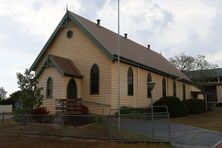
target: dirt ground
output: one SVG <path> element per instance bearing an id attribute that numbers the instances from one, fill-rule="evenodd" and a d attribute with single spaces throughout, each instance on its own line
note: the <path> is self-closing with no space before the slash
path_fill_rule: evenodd
<path id="1" fill-rule="evenodd" d="M 167 144 L 159 143 L 161 144 L 156 143 L 144 144 L 129 144 L 117 143 L 113 142 L 111 143 L 108 141 L 97 141 L 89 140 L 91 141 L 85 140 L 80 140 L 68 139 L 51 137 L 47 137 L 29 136 L 20 136 L 16 135 L 11 136 L 7 135 L 0 135 L 0 148 L 76 148 L 74 147 L 83 148 L 145 148 L 149 147 L 154 148 L 167 148 L 172 147 L 168 144 Z"/>

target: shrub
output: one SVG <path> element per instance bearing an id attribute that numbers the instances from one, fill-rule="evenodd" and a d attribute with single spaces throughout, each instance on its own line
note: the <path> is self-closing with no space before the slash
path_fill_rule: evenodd
<path id="1" fill-rule="evenodd" d="M 81 111 L 81 113 L 85 115 L 88 114 L 89 114 L 89 110 L 87 106 L 83 104 L 80 105 Z"/>
<path id="2" fill-rule="evenodd" d="M 168 112 L 169 110 L 170 117 L 178 117 L 187 115 L 188 111 L 188 107 L 181 101 L 176 97 L 170 96 L 166 96 L 168 97 L 163 97 L 159 99 L 159 100 L 154 103 L 154 106 L 163 106 L 163 105 L 168 107 Z M 155 113 L 156 112 L 159 112 L 166 111 L 162 109 L 164 108 L 154 108 Z"/>
<path id="3" fill-rule="evenodd" d="M 9 105 L 13 104 L 12 100 L 6 99 L 7 100 L 2 100 L 0 101 L 0 105 Z"/>
<path id="4" fill-rule="evenodd" d="M 189 112 L 189 114 L 197 114 L 202 113 L 206 111 L 206 108 L 204 100 L 196 99 L 188 99 L 183 102 L 188 106 Z"/>
<path id="5" fill-rule="evenodd" d="M 123 106 L 121 107 L 120 108 L 120 114 L 124 114 L 122 115 L 127 114 L 136 114 L 149 112 L 148 108 L 135 108 L 133 107 Z M 116 116 L 118 113 L 119 112 L 116 112 Z"/>
<path id="6" fill-rule="evenodd" d="M 33 121 L 35 122 L 42 123 L 47 123 L 51 122 L 51 121 L 53 118 L 54 117 L 49 115 L 48 116 L 49 112 L 46 107 L 41 107 L 34 109 L 31 114 L 33 115 L 31 116 Z"/>
<path id="7" fill-rule="evenodd" d="M 46 107 L 40 107 L 35 109 L 32 111 L 32 114 L 43 114 L 44 115 L 49 114 L 49 110 L 48 112 Z"/>

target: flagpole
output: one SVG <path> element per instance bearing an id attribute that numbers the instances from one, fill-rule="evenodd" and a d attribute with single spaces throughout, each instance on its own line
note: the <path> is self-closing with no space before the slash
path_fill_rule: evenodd
<path id="1" fill-rule="evenodd" d="M 118 0 L 118 42 L 117 46 L 118 58 L 118 129 L 120 132 L 120 13 L 119 15 L 120 11 L 119 10 L 120 0 Z"/>

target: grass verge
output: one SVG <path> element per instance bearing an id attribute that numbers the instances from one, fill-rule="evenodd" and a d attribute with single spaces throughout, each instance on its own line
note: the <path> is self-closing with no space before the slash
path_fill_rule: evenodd
<path id="1" fill-rule="evenodd" d="M 189 125 L 197 127 L 204 128 L 211 130 L 216 130 L 214 131 L 222 132 L 222 107 L 217 107 L 219 108 L 216 108 L 212 111 L 211 111 L 204 113 L 195 115 L 191 115 L 184 117 L 174 118 L 170 120 L 173 121 L 177 123 L 180 123 Z"/>

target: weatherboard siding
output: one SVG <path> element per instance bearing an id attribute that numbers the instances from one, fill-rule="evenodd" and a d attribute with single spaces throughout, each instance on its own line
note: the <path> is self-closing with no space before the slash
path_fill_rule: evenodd
<path id="1" fill-rule="evenodd" d="M 160 75 L 137 67 L 132 66 L 127 64 L 121 63 L 120 66 L 120 106 L 144 107 L 145 107 L 149 106 L 151 102 L 151 98 L 147 98 L 147 74 L 150 73 L 152 78 L 152 81 L 156 83 L 152 93 L 153 99 L 155 101 L 162 97 L 162 82 L 163 76 Z M 112 64 L 112 82 L 111 80 L 112 88 L 112 109 L 117 109 L 118 107 L 118 66 L 117 62 Z M 127 79 L 127 73 L 130 66 L 133 70 L 134 82 L 134 95 L 132 96 L 128 96 Z M 173 90 L 168 90 L 171 91 Z"/>
<path id="2" fill-rule="evenodd" d="M 220 103 L 222 103 L 222 85 L 218 85 L 217 87 L 216 85 L 217 97 L 217 101 Z"/>
<path id="3" fill-rule="evenodd" d="M 111 105 L 110 104 L 111 94 L 111 64 L 112 62 L 88 37 L 88 36 L 83 33 L 80 29 L 78 29 L 76 25 L 71 22 L 69 22 L 67 26 L 62 28 L 58 33 L 56 37 L 50 46 L 49 51 L 50 54 L 60 56 L 66 58 L 73 60 L 72 61 L 80 71 L 82 73 L 83 77 L 81 84 L 81 97 L 85 100 L 98 103 Z M 99 68 L 100 74 L 100 82 L 99 95 L 90 95 L 90 70 L 93 64 L 97 64 Z M 74 33 L 72 38 L 70 39 L 69 40 L 66 36 L 66 32 L 71 29 Z M 62 87 L 66 88 L 66 86 Z"/>
<path id="4" fill-rule="evenodd" d="M 147 98 L 147 74 L 150 73 L 152 78 L 152 81 L 155 82 L 155 86 L 152 92 L 152 96 L 155 103 L 158 99 L 162 97 L 162 79 L 165 78 L 166 80 L 167 92 L 166 96 L 172 96 L 173 94 L 173 79 L 171 78 L 165 77 L 161 75 L 136 67 L 127 64 L 121 63 L 120 66 L 120 106 L 142 107 L 146 107 L 150 106 L 151 100 L 151 98 Z M 117 109 L 118 107 L 118 63 L 116 62 L 112 64 L 112 74 L 111 79 L 112 79 L 111 83 L 112 85 L 111 89 L 112 93 L 111 97 L 112 99 L 111 104 L 111 108 L 113 109 Z M 127 79 L 127 73 L 130 66 L 133 70 L 134 81 L 134 95 L 132 96 L 128 96 Z M 176 80 L 176 91 L 177 97 L 181 100 L 183 100 L 183 82 L 179 81 Z M 191 85 L 185 83 L 186 87 L 186 98 L 190 98 Z"/>
<path id="5" fill-rule="evenodd" d="M 63 82 L 63 78 L 59 72 L 54 68 L 56 67 L 47 67 L 49 68 L 45 68 L 41 74 L 41 77 L 39 77 L 38 82 L 38 87 L 42 87 L 43 88 L 42 93 L 43 97 L 44 95 L 43 106 L 47 107 L 47 109 L 51 112 L 55 112 L 55 99 L 62 98 L 63 85 L 62 82 Z M 46 89 L 47 81 L 49 77 L 51 77 L 53 81 L 53 87 L 52 98 L 46 98 Z"/>
<path id="6" fill-rule="evenodd" d="M 69 22 L 65 27 L 62 27 L 49 47 L 47 53 L 70 59 L 80 71 L 83 76 L 83 79 L 75 79 L 77 86 L 77 96 L 85 101 L 89 101 L 84 103 L 88 105 L 90 112 L 97 113 L 109 112 L 109 108 L 116 109 L 118 104 L 118 64 L 107 57 L 102 50 L 97 47 L 96 44 L 91 41 L 89 37 L 85 34 L 73 23 Z M 121 106 L 144 107 L 149 107 L 152 98 L 147 98 L 147 75 L 149 71 L 133 66 L 121 62 L 120 67 L 120 90 Z M 55 110 L 55 99 L 62 99 L 66 98 L 67 88 L 68 83 L 71 77 L 62 76 L 54 67 L 44 69 L 39 78 L 39 86 L 44 88 L 43 93 L 44 97 L 46 93 L 46 83 L 49 76 L 53 78 L 53 99 L 44 99 L 43 105 L 47 107 L 50 110 Z M 164 77 L 166 80 L 167 92 L 167 96 L 173 96 L 173 82 L 172 78 L 167 77 L 151 72 L 152 81 L 156 83 L 154 89 L 152 93 L 153 99 L 155 101 L 162 97 L 162 81 Z M 90 95 L 90 70 L 93 64 L 97 64 L 99 68 L 100 74 L 99 95 Z M 133 70 L 134 82 L 134 96 L 128 96 L 127 89 L 127 73 L 130 66 Z M 182 101 L 183 97 L 183 91 L 182 89 L 183 83 L 177 80 L 177 95 Z M 186 98 L 190 97 L 191 86 L 186 83 Z M 74 33 L 73 37 L 69 40 L 66 36 L 66 32 L 71 29 Z M 36 68 L 39 69 L 40 65 Z M 45 57 L 48 55 L 46 53 Z"/>

